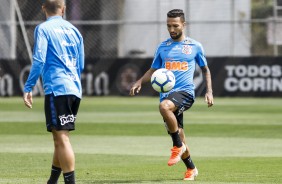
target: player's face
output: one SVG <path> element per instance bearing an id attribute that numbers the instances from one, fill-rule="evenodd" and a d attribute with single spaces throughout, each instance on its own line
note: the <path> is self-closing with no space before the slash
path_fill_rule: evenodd
<path id="1" fill-rule="evenodd" d="M 185 22 L 181 21 L 181 18 L 179 17 L 173 18 L 169 18 L 168 16 L 167 21 L 167 28 L 170 35 L 173 40 L 179 41 L 183 39 L 184 35 L 183 36 L 183 31 L 185 26 Z"/>

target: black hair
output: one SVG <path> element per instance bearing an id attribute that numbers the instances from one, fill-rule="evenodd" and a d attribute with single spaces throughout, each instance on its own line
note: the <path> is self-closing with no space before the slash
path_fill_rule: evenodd
<path id="1" fill-rule="evenodd" d="M 184 13 L 182 9 L 172 9 L 174 10 L 170 10 L 167 14 L 167 17 L 170 18 L 175 18 L 180 17 L 180 18 L 184 23 L 185 21 L 185 17 Z"/>

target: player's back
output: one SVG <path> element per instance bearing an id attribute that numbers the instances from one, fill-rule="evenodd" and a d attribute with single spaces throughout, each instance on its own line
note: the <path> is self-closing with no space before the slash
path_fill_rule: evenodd
<path id="1" fill-rule="evenodd" d="M 81 97 L 81 92 L 80 75 L 82 70 L 84 66 L 83 40 L 81 35 L 77 29 L 70 23 L 59 16 L 50 17 L 46 22 L 39 25 L 36 30 L 40 35 L 47 38 L 47 50 L 44 68 L 43 67 L 42 77 L 44 86 L 45 94 L 54 93 L 55 96 L 60 95 L 72 94 Z"/>

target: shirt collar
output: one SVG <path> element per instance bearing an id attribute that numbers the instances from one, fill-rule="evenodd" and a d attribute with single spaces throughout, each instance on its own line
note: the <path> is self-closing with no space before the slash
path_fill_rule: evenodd
<path id="1" fill-rule="evenodd" d="M 47 22 L 48 20 L 57 19 L 62 19 L 62 16 L 50 16 L 49 18 L 48 16 Z"/>

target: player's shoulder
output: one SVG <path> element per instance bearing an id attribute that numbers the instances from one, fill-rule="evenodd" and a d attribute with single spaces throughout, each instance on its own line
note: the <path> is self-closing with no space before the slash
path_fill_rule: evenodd
<path id="1" fill-rule="evenodd" d="M 46 20 L 45 22 L 43 22 L 39 24 L 35 27 L 34 33 L 36 34 L 40 33 L 38 34 L 45 33 L 46 33 L 48 29 L 48 24 L 46 24 Z"/>
<path id="2" fill-rule="evenodd" d="M 204 52 L 202 51 L 204 50 L 202 44 L 198 41 L 196 41 L 196 40 L 189 37 L 186 37 L 184 41 L 183 40 L 183 44 L 185 44 L 193 46 L 200 52 Z"/>
<path id="3" fill-rule="evenodd" d="M 202 44 L 198 41 L 192 38 L 188 37 L 187 36 L 183 42 L 185 44 L 192 44 L 190 45 L 194 44 L 192 45 L 202 46 Z"/>
<path id="4" fill-rule="evenodd" d="M 46 23 L 46 22 L 47 21 L 43 22 L 37 25 L 36 28 L 37 29 L 43 29 L 47 27 L 48 27 Z"/>
<path id="5" fill-rule="evenodd" d="M 173 42 L 174 41 L 170 38 L 169 38 L 164 41 L 160 43 L 160 46 L 170 46 Z"/>
<path id="6" fill-rule="evenodd" d="M 161 50 L 171 46 L 173 42 L 173 40 L 169 38 L 168 39 L 162 42 L 158 45 L 157 50 Z"/>
<path id="7" fill-rule="evenodd" d="M 45 31 L 49 29 L 51 29 L 51 26 L 52 28 L 54 24 L 53 21 L 51 21 L 47 19 L 47 20 L 41 23 L 36 26 L 36 30 L 45 30 Z"/>
<path id="8" fill-rule="evenodd" d="M 63 24 L 66 29 L 70 29 L 74 30 L 76 34 L 77 34 L 81 37 L 82 37 L 80 32 L 77 27 L 76 27 L 70 22 L 64 19 L 61 20 Z"/>
<path id="9" fill-rule="evenodd" d="M 48 32 L 50 31 L 57 30 L 57 32 L 66 32 L 67 29 L 71 29 L 76 31 L 75 32 L 80 34 L 79 30 L 71 23 L 68 21 L 62 18 L 57 19 L 53 18 L 55 19 L 46 20 L 48 21 L 43 22 L 36 26 L 36 29 L 37 31 L 40 30 Z M 64 30 L 61 29 L 65 28 L 64 29 Z"/>

